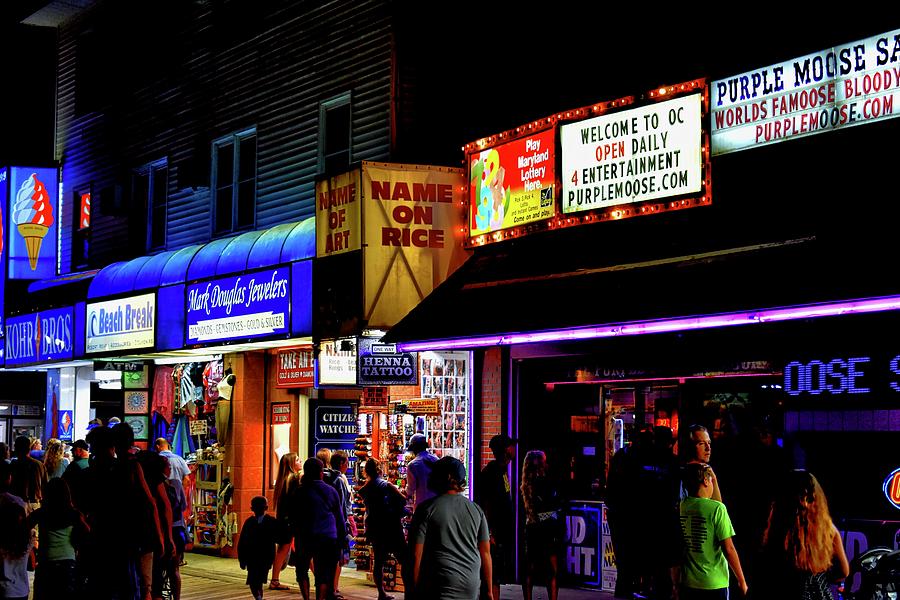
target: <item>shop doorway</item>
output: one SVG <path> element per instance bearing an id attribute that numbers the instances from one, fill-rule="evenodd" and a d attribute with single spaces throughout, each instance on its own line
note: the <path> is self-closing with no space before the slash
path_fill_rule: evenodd
<path id="1" fill-rule="evenodd" d="M 551 477 L 560 483 L 563 497 L 569 499 L 598 499 L 603 485 L 603 461 L 604 447 L 601 420 L 601 386 L 584 384 L 572 385 L 545 384 L 537 396 L 519 404 L 519 427 L 520 437 L 518 463 L 515 467 L 517 482 L 521 473 L 521 465 L 526 452 L 530 450 L 542 450 L 546 453 Z"/>

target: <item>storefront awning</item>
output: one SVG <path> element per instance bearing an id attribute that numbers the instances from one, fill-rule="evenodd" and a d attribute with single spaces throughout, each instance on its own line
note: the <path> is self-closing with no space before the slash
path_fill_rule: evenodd
<path id="1" fill-rule="evenodd" d="M 280 225 L 267 230 L 248 232 L 235 237 L 219 239 L 203 245 L 197 245 L 109 265 L 97 273 L 88 290 L 88 299 L 111 296 L 224 275 L 307 259 L 315 257 L 315 228 L 314 217 L 301 222 Z"/>
<path id="2" fill-rule="evenodd" d="M 77 283 L 85 283 L 89 281 L 99 273 L 99 269 L 86 271 L 77 273 L 72 273 L 51 278 L 35 281 L 28 286 L 28 293 L 36 293 L 50 289 Z"/>
<path id="3" fill-rule="evenodd" d="M 899 293 L 900 287 L 888 277 L 871 275 L 864 258 L 836 250 L 829 251 L 813 238 L 701 252 L 669 258 L 610 264 L 609 256 L 590 252 L 590 245 L 554 243 L 546 237 L 536 236 L 481 250 L 389 332 L 384 341 L 407 343 L 406 349 L 473 347 L 510 343 L 527 343 L 533 336 L 516 335 L 539 332 L 557 333 L 575 330 L 572 340 L 585 328 L 610 325 L 602 336 L 616 335 L 619 324 L 654 323 L 660 320 L 705 318 L 697 327 L 741 324 L 737 319 L 716 325 L 710 315 L 739 315 L 744 311 L 833 303 L 837 315 L 842 303 L 856 299 L 877 298 Z M 900 308 L 900 296 L 891 307 L 872 299 L 872 311 Z M 645 325 L 640 333 L 652 333 L 657 330 Z M 749 314 L 746 322 L 762 322 Z M 771 321 L 784 316 L 775 313 Z"/>

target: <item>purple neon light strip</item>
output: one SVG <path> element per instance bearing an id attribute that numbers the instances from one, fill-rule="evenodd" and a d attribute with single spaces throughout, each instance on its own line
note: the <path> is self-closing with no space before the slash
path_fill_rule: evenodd
<path id="1" fill-rule="evenodd" d="M 834 316 L 900 310 L 900 296 L 883 297 L 749 311 L 624 323 L 564 329 L 424 341 L 398 344 L 402 350 L 408 352 L 448 349 L 456 349 L 544 342 L 571 341 L 683 331 Z"/>

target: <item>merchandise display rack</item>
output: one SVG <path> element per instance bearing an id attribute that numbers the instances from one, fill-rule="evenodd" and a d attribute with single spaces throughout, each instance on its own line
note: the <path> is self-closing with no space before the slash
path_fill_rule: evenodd
<path id="1" fill-rule="evenodd" d="M 196 481 L 193 501 L 194 505 L 194 515 L 193 534 L 194 546 L 198 548 L 215 549 L 221 548 L 224 535 L 222 530 L 223 515 L 225 508 L 222 503 L 221 494 L 224 465 L 222 459 L 198 459 Z"/>

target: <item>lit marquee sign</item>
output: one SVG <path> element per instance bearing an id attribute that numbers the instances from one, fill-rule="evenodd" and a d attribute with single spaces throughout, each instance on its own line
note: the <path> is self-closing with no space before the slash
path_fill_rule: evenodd
<path id="1" fill-rule="evenodd" d="M 884 120 L 900 115 L 900 29 L 889 32 L 713 82 L 711 86 L 711 143 L 713 156 L 842 128 Z"/>
<path id="2" fill-rule="evenodd" d="M 633 109 L 600 116 L 562 126 L 560 140 L 562 156 L 562 208 L 564 213 L 573 213 L 684 195 L 699 193 L 703 188 L 702 131 L 702 93 L 693 94 Z"/>
<path id="3" fill-rule="evenodd" d="M 900 468 L 897 468 L 888 475 L 883 484 L 883 491 L 886 498 L 895 508 L 900 509 Z"/>
<path id="4" fill-rule="evenodd" d="M 555 183 L 555 127 L 547 130 L 469 154 L 468 158 L 470 183 L 469 192 L 469 233 L 472 238 L 480 235 L 551 218 L 556 214 L 554 193 Z"/>

